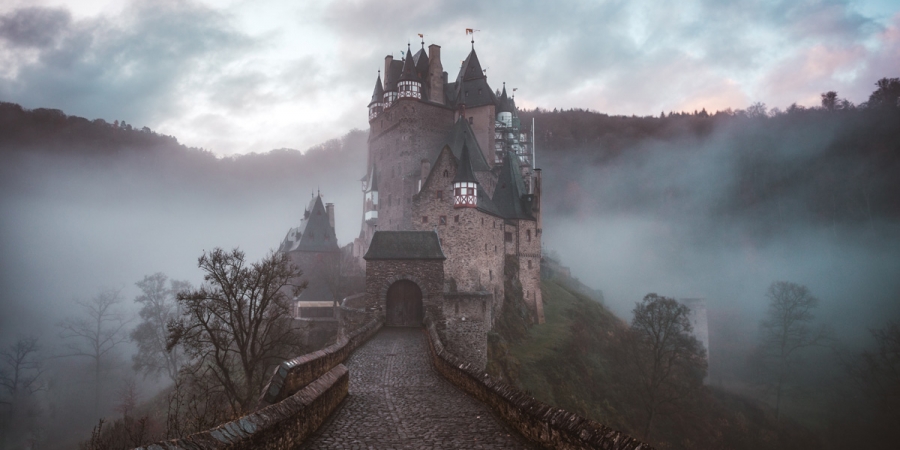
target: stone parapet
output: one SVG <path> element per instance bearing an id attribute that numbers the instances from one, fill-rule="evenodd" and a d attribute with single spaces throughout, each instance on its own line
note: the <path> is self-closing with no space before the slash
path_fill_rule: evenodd
<path id="1" fill-rule="evenodd" d="M 380 330 L 382 322 L 376 319 L 369 322 L 351 333 L 346 337 L 342 337 L 336 343 L 325 348 L 284 362 L 277 367 L 257 404 L 257 409 L 266 407 L 277 403 L 309 384 L 341 363 L 359 346 Z"/>
<path id="2" fill-rule="evenodd" d="M 567 411 L 544 404 L 514 387 L 500 381 L 495 380 L 471 363 L 466 362 L 446 349 L 438 336 L 434 323 L 426 318 L 426 325 L 432 360 L 435 368 L 442 376 L 492 409 L 496 414 L 530 441 L 550 449 L 652 450 L 651 446 L 597 422 Z"/>
<path id="3" fill-rule="evenodd" d="M 136 449 L 141 450 L 242 450 L 246 449 L 283 450 L 295 448 L 317 429 L 347 396 L 349 385 L 349 372 L 343 364 L 338 364 L 330 370 L 292 395 L 279 402 L 207 431 L 200 432 L 184 438 L 160 442 Z"/>

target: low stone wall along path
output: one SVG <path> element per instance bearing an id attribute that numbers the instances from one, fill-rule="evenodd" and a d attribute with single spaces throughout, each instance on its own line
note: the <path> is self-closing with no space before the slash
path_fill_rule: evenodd
<path id="1" fill-rule="evenodd" d="M 301 448 L 306 449 L 510 449 L 535 448 L 498 419 L 487 407 L 454 386 L 437 374 L 431 366 L 426 336 L 422 328 L 385 328 L 356 351 L 344 363 L 350 371 L 349 395 L 339 408 Z"/>

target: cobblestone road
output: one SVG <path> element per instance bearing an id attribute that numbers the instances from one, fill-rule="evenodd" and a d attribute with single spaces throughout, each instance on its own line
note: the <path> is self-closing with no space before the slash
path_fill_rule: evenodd
<path id="1" fill-rule="evenodd" d="M 511 429 L 497 419 L 487 407 L 454 386 L 435 372 L 429 360 L 426 336 L 421 328 L 385 328 L 364 345 L 355 351 L 345 363 L 350 372 L 349 395 L 341 406 L 301 448 L 306 449 L 509 449 L 533 448 Z"/>

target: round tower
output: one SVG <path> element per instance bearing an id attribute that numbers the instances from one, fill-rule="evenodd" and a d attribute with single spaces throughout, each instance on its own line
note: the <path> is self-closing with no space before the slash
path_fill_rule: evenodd
<path id="1" fill-rule="evenodd" d="M 399 98 L 410 98 L 421 99 L 422 95 L 422 81 L 417 72 L 409 44 L 401 75 L 397 84 Z"/>
<path id="2" fill-rule="evenodd" d="M 379 71 L 374 90 L 371 100 L 368 106 L 369 110 L 369 119 L 370 121 L 377 117 L 383 110 L 384 91 L 382 85 L 382 83 Z"/>

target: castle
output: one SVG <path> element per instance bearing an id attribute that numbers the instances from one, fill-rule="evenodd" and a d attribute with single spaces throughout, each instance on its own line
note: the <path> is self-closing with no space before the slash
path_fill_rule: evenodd
<path id="1" fill-rule="evenodd" d="M 363 203 L 360 233 L 349 248 L 351 258 L 366 275 L 366 295 L 350 304 L 383 316 L 388 326 L 420 326 L 427 316 L 440 323 L 443 331 L 455 336 L 449 341 L 461 343 L 456 352 L 482 364 L 486 361 L 486 337 L 503 307 L 507 285 L 519 290 L 535 322 L 543 323 L 543 307 L 540 286 L 541 237 L 541 171 L 534 167 L 533 131 L 522 128 L 513 95 L 491 88 L 473 46 L 452 83 L 441 63 L 441 46 L 423 47 L 399 60 L 386 55 L 383 74 L 378 74 L 368 110 L 369 126 L 367 171 L 362 179 Z M 281 247 L 301 263 L 324 251 L 305 239 L 311 233 L 334 235 L 333 225 L 315 232 L 313 224 L 334 212 L 321 207 L 321 197 L 314 197 L 306 213 L 304 230 L 290 231 Z"/>

